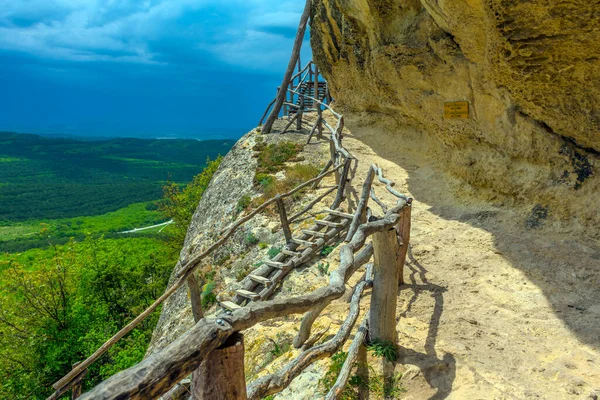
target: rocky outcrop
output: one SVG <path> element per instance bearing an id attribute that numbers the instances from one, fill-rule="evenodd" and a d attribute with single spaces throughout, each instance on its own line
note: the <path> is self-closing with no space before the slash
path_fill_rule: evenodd
<path id="1" fill-rule="evenodd" d="M 311 39 L 315 60 L 328 80 L 336 103 L 350 112 L 367 112 L 379 120 L 382 135 L 402 133 L 384 120 L 393 119 L 395 124 L 414 127 L 422 136 L 422 148 L 447 171 L 477 188 L 476 194 L 499 204 L 511 204 L 544 211 L 549 217 L 567 222 L 575 218 L 586 226 L 594 226 L 600 219 L 595 195 L 599 188 L 598 172 L 600 144 L 600 3 L 588 0 L 558 1 L 534 0 L 405 0 L 325 0 L 314 3 L 312 14 Z M 470 119 L 443 119 L 444 102 L 469 101 Z"/>

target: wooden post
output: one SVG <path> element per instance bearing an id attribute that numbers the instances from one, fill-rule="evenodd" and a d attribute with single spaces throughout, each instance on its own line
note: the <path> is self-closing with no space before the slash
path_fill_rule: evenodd
<path id="1" fill-rule="evenodd" d="M 292 237 L 291 229 L 290 229 L 286 211 L 283 201 L 279 195 L 275 197 L 279 213 L 281 225 L 283 230 L 286 242 L 288 245 L 291 241 Z"/>
<path id="2" fill-rule="evenodd" d="M 299 25 L 291 57 L 281 85 L 282 89 L 286 87 L 291 83 L 291 79 L 296 63 L 300 61 L 300 53 L 312 4 L 312 0 L 306 0 L 305 6 Z M 263 131 L 266 134 L 270 132 L 275 121 L 281 109 L 285 99 L 284 95 L 285 91 L 281 91 L 278 95 L 275 105 L 265 124 Z"/>
<path id="3" fill-rule="evenodd" d="M 203 317 L 203 312 L 202 307 L 200 286 L 198 281 L 193 272 L 187 279 L 187 284 L 190 295 L 190 298 L 194 320 L 196 322 L 200 321 Z"/>
<path id="4" fill-rule="evenodd" d="M 340 179 L 337 194 L 335 199 L 332 205 L 332 209 L 335 209 L 340 206 L 344 198 L 344 190 L 346 185 L 351 163 L 351 159 L 346 159 L 342 173 Z"/>
<path id="5" fill-rule="evenodd" d="M 362 192 L 361 196 L 357 205 L 356 212 L 348 230 L 347 235 L 345 239 L 346 242 L 350 242 L 360 224 L 364 223 L 370 193 L 374 177 L 375 177 L 375 169 L 371 166 L 369 169 L 367 177 L 363 183 Z"/>
<path id="6" fill-rule="evenodd" d="M 315 108 L 320 107 L 319 103 L 315 100 L 319 100 L 319 93 L 318 95 L 319 87 L 319 69 L 317 65 L 315 63 L 315 69 L 314 88 L 314 94 L 313 107 Z"/>
<path id="7" fill-rule="evenodd" d="M 365 400 L 369 399 L 369 390 L 368 386 L 369 378 L 369 372 L 367 356 L 367 349 L 364 344 L 359 347 L 357 362 L 357 376 L 359 376 L 364 384 L 359 385 L 359 389 L 358 398 L 361 400 Z"/>
<path id="8" fill-rule="evenodd" d="M 333 164 L 333 168 L 337 166 L 337 154 L 333 140 L 330 140 L 330 154 L 331 160 Z M 339 184 L 340 180 L 340 175 L 338 170 L 336 170 L 335 174 L 335 178 L 336 184 Z"/>
<path id="9" fill-rule="evenodd" d="M 317 129 L 318 134 L 317 137 L 320 140 L 324 139 L 323 138 L 323 121 L 321 105 L 319 103 L 317 106 L 317 110 L 319 121 Z"/>
<path id="10" fill-rule="evenodd" d="M 211 352 L 201 364 L 192 379 L 192 399 L 197 400 L 211 400 L 215 399 L 224 400 L 247 400 L 245 376 L 244 371 L 244 342 L 242 333 L 233 333 L 222 346 Z"/>
<path id="11" fill-rule="evenodd" d="M 410 203 L 405 207 L 404 207 L 400 214 L 400 219 L 396 228 L 397 232 L 402 244 L 401 245 L 398 257 L 399 259 L 398 263 L 399 269 L 398 284 L 400 285 L 404 284 L 404 277 L 403 272 L 409 245 L 410 241 L 411 221 L 411 212 L 412 204 Z"/>
<path id="12" fill-rule="evenodd" d="M 82 382 L 84 378 L 88 371 L 84 370 L 76 379 L 73 384 L 71 388 L 72 394 L 72 400 L 74 400 L 80 397 L 82 393 Z M 74 364 L 73 363 L 72 369 L 76 368 L 80 363 L 81 365 L 81 361 Z"/>
<path id="13" fill-rule="evenodd" d="M 374 270 L 373 289 L 371 297 L 369 320 L 369 333 L 370 340 L 396 341 L 396 305 L 398 292 L 399 254 L 399 246 L 396 229 L 392 228 L 386 231 L 374 233 L 372 237 L 374 250 Z M 382 360 L 384 377 L 385 381 L 393 375 L 393 364 L 385 359 Z"/>
<path id="14" fill-rule="evenodd" d="M 304 97 L 305 96 L 301 95 L 299 97 L 299 107 L 297 111 L 298 115 L 298 117 L 296 120 L 297 125 L 297 129 L 298 131 L 302 129 L 303 110 L 304 108 Z"/>
<path id="15" fill-rule="evenodd" d="M 283 134 L 287 132 L 287 131 L 293 123 L 299 116 L 298 111 L 290 120 L 283 130 L 282 130 L 281 134 Z"/>

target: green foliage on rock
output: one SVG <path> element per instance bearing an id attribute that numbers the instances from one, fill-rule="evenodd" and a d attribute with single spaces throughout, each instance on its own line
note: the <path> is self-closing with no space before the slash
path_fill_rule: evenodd
<path id="1" fill-rule="evenodd" d="M 4 257 L 0 264 L 0 364 L 0 392 L 12 399 L 42 399 L 51 393 L 51 384 L 70 370 L 73 363 L 83 360 L 133 318 L 153 302 L 165 289 L 176 255 L 173 251 L 156 239 L 140 238 L 116 239 L 88 239 L 79 243 L 72 241 L 65 245 L 42 250 L 31 250 L 22 254 Z M 141 360 L 145 352 L 158 316 L 156 312 L 138 328 L 122 340 L 90 368 L 84 384 L 88 387 Z"/>
<path id="2" fill-rule="evenodd" d="M 188 227 L 200 200 L 217 170 L 222 160 L 222 156 L 214 160 L 207 159 L 205 169 L 198 175 L 194 177 L 193 181 L 182 189 L 177 184 L 172 182 L 163 187 L 164 197 L 163 201 L 159 203 L 159 209 L 165 217 L 174 220 L 174 225 L 169 231 L 171 237 L 170 244 L 175 248 L 180 249 L 184 242 Z"/>

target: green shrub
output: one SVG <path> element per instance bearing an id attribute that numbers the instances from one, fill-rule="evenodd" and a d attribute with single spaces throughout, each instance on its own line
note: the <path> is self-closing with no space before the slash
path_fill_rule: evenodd
<path id="1" fill-rule="evenodd" d="M 258 243 L 259 250 L 260 249 L 262 250 L 268 248 L 269 246 L 269 244 L 264 242 L 262 242 Z"/>
<path id="2" fill-rule="evenodd" d="M 257 151 L 257 160 L 258 164 L 257 169 L 257 173 L 275 173 L 282 169 L 283 165 L 287 162 L 293 160 L 303 149 L 303 145 L 291 142 L 284 142 L 273 144 L 266 144 L 261 142 L 256 144 L 253 150 Z"/>
<path id="3" fill-rule="evenodd" d="M 273 176 L 269 174 L 261 173 L 257 173 L 255 176 L 254 181 L 255 185 L 261 186 L 263 188 L 267 187 L 271 185 L 272 185 L 275 180 L 274 176 Z"/>
<path id="4" fill-rule="evenodd" d="M 379 339 L 375 339 L 369 344 L 368 349 L 370 351 L 377 357 L 382 357 L 391 362 L 395 362 L 398 357 L 398 351 L 397 347 L 393 342 Z"/>
<path id="5" fill-rule="evenodd" d="M 327 371 L 323 377 L 319 382 L 322 389 L 322 393 L 324 394 L 328 393 L 335 383 L 344 364 L 346 360 L 348 353 L 346 352 L 340 351 L 331 356 L 331 363 Z"/>
<path id="6" fill-rule="evenodd" d="M 268 251 L 267 254 L 270 259 L 272 259 L 278 255 L 281 252 L 282 248 L 280 247 L 276 247 L 272 246 Z"/>
<path id="7" fill-rule="evenodd" d="M 202 305 L 203 309 L 207 309 L 216 302 L 217 299 L 214 290 L 216 287 L 216 283 L 215 285 L 214 281 L 210 281 L 204 285 L 202 293 Z"/>
<path id="8" fill-rule="evenodd" d="M 323 256 L 327 256 L 331 254 L 334 250 L 336 248 L 337 244 L 329 246 L 324 246 L 321 251 L 320 254 Z"/>
<path id="9" fill-rule="evenodd" d="M 254 245 L 259 243 L 259 239 L 251 232 L 249 232 L 245 237 L 245 242 L 250 245 Z"/>
<path id="10" fill-rule="evenodd" d="M 329 269 L 330 265 L 327 261 L 327 263 L 319 263 L 317 267 L 319 272 L 322 276 L 329 275 Z"/>
<path id="11" fill-rule="evenodd" d="M 317 166 L 308 164 L 296 164 L 285 169 L 285 178 L 282 180 L 273 180 L 267 185 L 263 186 L 263 197 L 267 199 L 271 198 L 278 194 L 282 194 L 288 192 L 303 183 L 318 176 L 320 170 Z M 308 188 L 298 192 L 294 195 L 294 199 L 299 199 Z"/>
<path id="12" fill-rule="evenodd" d="M 238 201 L 236 208 L 236 213 L 238 214 L 245 210 L 251 203 L 252 201 L 251 197 L 248 195 L 243 195 Z"/>

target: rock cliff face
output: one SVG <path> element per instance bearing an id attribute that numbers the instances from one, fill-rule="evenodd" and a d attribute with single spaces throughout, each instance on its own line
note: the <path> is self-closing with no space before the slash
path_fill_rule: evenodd
<path id="1" fill-rule="evenodd" d="M 422 137 L 422 148 L 430 158 L 439 161 L 447 171 L 477 188 L 478 195 L 501 204 L 520 205 L 562 221 L 576 220 L 584 225 L 593 226 L 600 221 L 595 195 L 599 188 L 598 172 L 600 144 L 600 2 L 587 0 L 560 1 L 538 0 L 324 0 L 315 3 L 312 12 L 311 42 L 315 60 L 328 80 L 337 103 L 349 112 L 368 112 L 379 121 L 383 134 L 400 134 L 393 125 L 413 126 Z M 444 102 L 469 101 L 470 119 L 443 119 Z"/>

